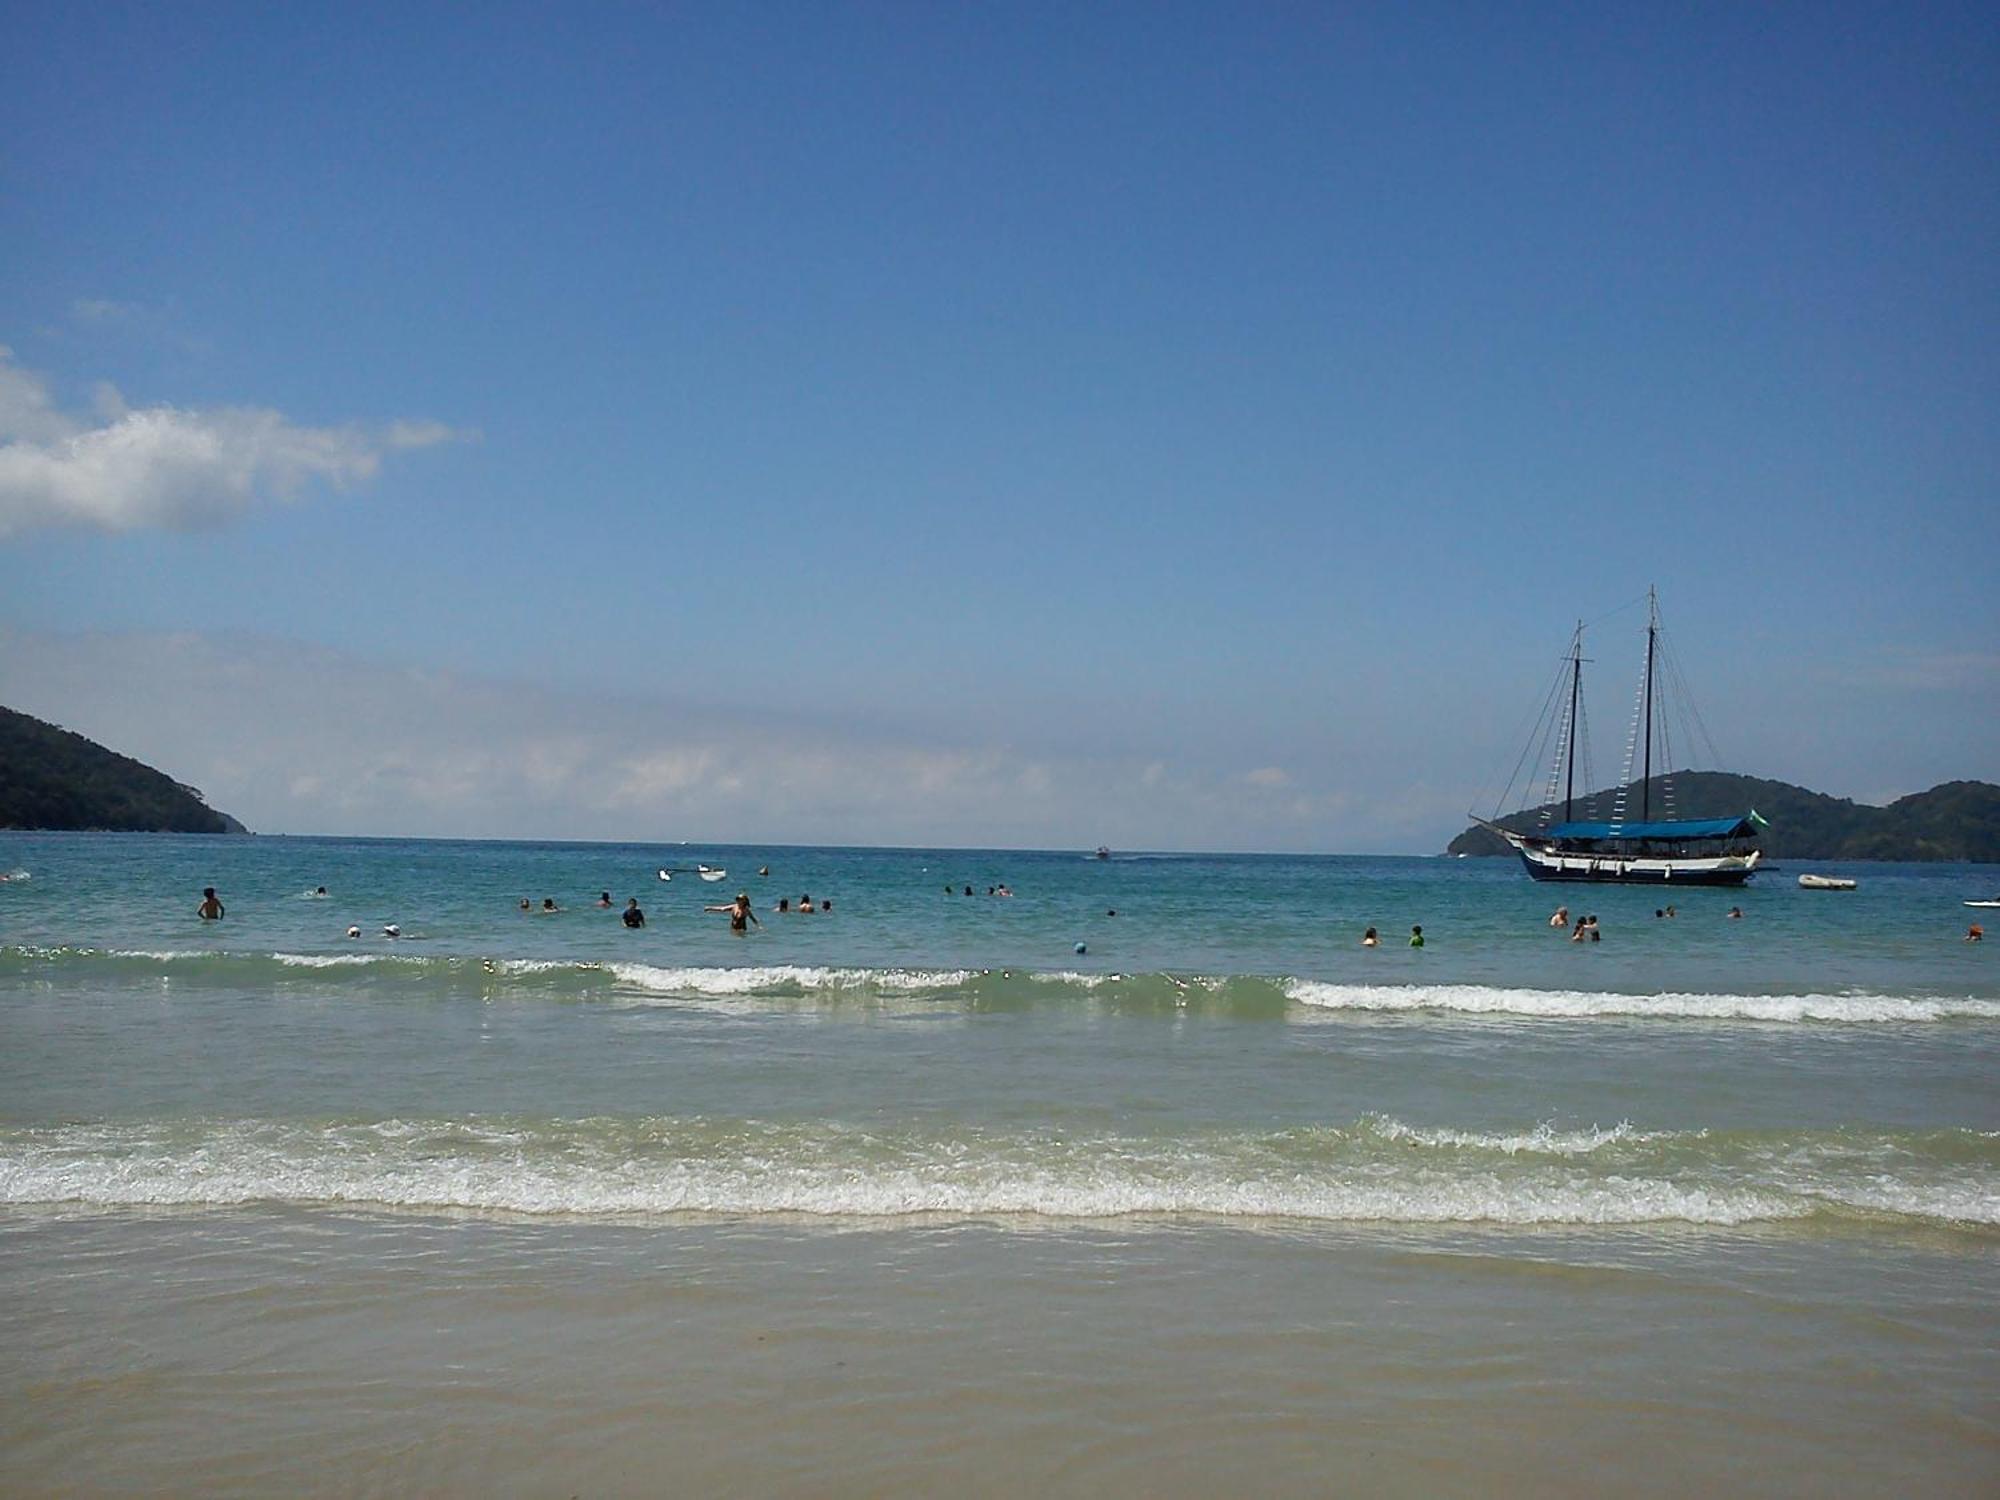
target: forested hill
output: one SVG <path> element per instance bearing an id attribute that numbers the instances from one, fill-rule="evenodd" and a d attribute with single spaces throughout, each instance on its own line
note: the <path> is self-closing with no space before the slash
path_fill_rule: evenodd
<path id="1" fill-rule="evenodd" d="M 1789 783 L 1718 772 L 1677 772 L 1672 775 L 1674 798 L 1668 811 L 1663 776 L 1651 782 L 1652 817 L 1689 818 L 1734 816 L 1756 810 L 1770 824 L 1759 841 L 1768 858 L 2000 862 L 2000 786 L 1980 781 L 1953 781 L 1879 807 L 1827 796 Z M 1502 839 L 1475 825 L 1450 842 L 1447 853 L 1500 854 L 1508 852 Z M 1578 819 L 1609 818 L 1613 793 L 1603 792 L 1575 800 Z M 1541 809 L 1528 809 L 1497 820 L 1510 829 L 1526 832 L 1538 825 Z M 1627 801 L 1627 816 L 1637 819 L 1640 805 L 1636 787 Z M 1555 805 L 1553 821 L 1561 820 L 1561 805 Z"/>
<path id="2" fill-rule="evenodd" d="M 168 775 L 71 732 L 6 708 L 0 708 L 0 829 L 103 830 L 204 833 L 246 833 L 235 819 L 207 807 L 199 791 L 176 782 Z"/>

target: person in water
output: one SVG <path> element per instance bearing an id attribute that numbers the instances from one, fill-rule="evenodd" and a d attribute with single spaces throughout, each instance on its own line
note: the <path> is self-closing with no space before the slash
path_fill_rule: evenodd
<path id="1" fill-rule="evenodd" d="M 816 910 L 812 898 L 807 894 L 802 894 L 796 908 L 798 913 L 811 914 Z"/>
<path id="2" fill-rule="evenodd" d="M 734 901 L 726 906 L 706 906 L 705 911 L 712 913 L 728 913 L 730 920 L 731 931 L 746 932 L 751 924 L 761 927 L 761 923 L 755 915 L 746 892 L 739 892 Z"/>
<path id="3" fill-rule="evenodd" d="M 775 909 L 778 914 L 789 914 L 791 909 L 789 898 L 781 898 Z"/>
<path id="4" fill-rule="evenodd" d="M 553 914 L 561 910 L 554 901 L 552 897 L 545 897 L 541 909 L 542 914 Z"/>
<path id="5" fill-rule="evenodd" d="M 225 907 L 218 897 L 215 887 L 205 887 L 203 893 L 203 899 L 198 908 L 198 915 L 201 920 L 208 921 L 222 919 L 225 915 Z"/>
<path id="6" fill-rule="evenodd" d="M 1741 919 L 1743 915 L 1742 909 L 1738 906 L 1732 906 L 1727 914 L 1728 919 Z"/>
<path id="7" fill-rule="evenodd" d="M 1421 948 L 1425 946 L 1425 941 L 1421 925 L 1413 925 L 1409 945 L 1413 948 Z"/>
<path id="8" fill-rule="evenodd" d="M 532 909 L 531 901 L 527 898 L 522 898 L 519 902 L 518 909 L 523 912 L 530 912 Z"/>
<path id="9" fill-rule="evenodd" d="M 635 897 L 628 899 L 627 907 L 622 914 L 622 920 L 624 925 L 629 928 L 643 928 L 646 924 L 646 918 Z"/>
<path id="10" fill-rule="evenodd" d="M 1592 913 L 1584 919 L 1589 941 L 1596 942 L 1600 940 L 1601 936 L 1598 924 L 1598 918 Z"/>
<path id="11" fill-rule="evenodd" d="M 1983 929 L 1980 924 L 1975 923 L 1970 925 L 1963 941 L 1969 943 L 1977 943 L 1983 941 Z"/>
<path id="12" fill-rule="evenodd" d="M 602 892 L 598 901 L 596 904 L 601 908 L 610 908 L 613 904 L 611 896 L 608 890 Z"/>
<path id="13" fill-rule="evenodd" d="M 1560 906 L 1548 920 L 1548 925 L 1553 928 L 1566 928 L 1569 924 L 1569 909 L 1565 906 Z"/>
<path id="14" fill-rule="evenodd" d="M 1573 930 L 1570 934 L 1569 940 L 1573 943 L 1580 943 L 1586 941 L 1588 929 L 1586 919 L 1578 916 Z"/>
<path id="15" fill-rule="evenodd" d="M 1379 940 L 1376 927 L 1370 926 L 1365 931 L 1360 945 L 1368 947 L 1375 947 L 1379 945 Z"/>

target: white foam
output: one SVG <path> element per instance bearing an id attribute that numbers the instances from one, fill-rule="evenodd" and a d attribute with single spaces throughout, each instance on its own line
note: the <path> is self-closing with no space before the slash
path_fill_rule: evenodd
<path id="1" fill-rule="evenodd" d="M 1542 1225 L 1739 1224 L 1806 1217 L 1833 1205 L 1866 1212 L 1984 1225 L 2000 1224 L 2000 1191 L 1975 1168 L 1893 1177 L 1824 1159 L 1808 1142 L 1782 1150 L 1768 1170 L 1706 1165 L 1592 1173 L 1576 1161 L 1473 1166 L 1453 1158 L 1466 1140 L 1522 1157 L 1543 1150 L 1574 1159 L 1631 1136 L 1625 1126 L 1585 1133 L 1538 1129 L 1517 1137 L 1373 1123 L 1372 1135 L 1446 1150 L 1414 1160 L 1369 1149 L 1370 1130 L 1172 1140 L 967 1131 L 946 1137 L 880 1134 L 822 1121 L 806 1127 L 744 1121 L 393 1121 L 323 1126 L 252 1121 L 83 1125 L 0 1132 L 0 1204 L 227 1205 L 269 1202 L 543 1214 L 802 1214 L 853 1217 L 1029 1215 L 1065 1219 L 1147 1216 L 1430 1224 Z"/>
<path id="2" fill-rule="evenodd" d="M 786 965 L 735 967 L 664 967 L 632 963 L 613 963 L 605 966 L 620 984 L 644 992 L 678 996 L 723 997 L 794 991 L 808 993 L 851 991 L 906 992 L 950 989 L 975 977 L 971 970 L 884 970 Z"/>
<path id="3" fill-rule="evenodd" d="M 1527 1132 L 1495 1133 L 1415 1127 L 1385 1116 L 1370 1121 L 1372 1129 L 1383 1138 L 1426 1147 L 1491 1151 L 1511 1155 L 1583 1156 L 1614 1145 L 1666 1139 L 1663 1133 L 1638 1131 L 1627 1121 L 1613 1127 L 1566 1131 L 1557 1129 L 1552 1122 L 1541 1122 Z"/>
<path id="4" fill-rule="evenodd" d="M 1775 1021 L 1884 1022 L 1926 1022 L 1953 1019 L 2000 1020 L 2000 1001 L 1967 998 L 1914 998 L 1859 994 L 1756 995 L 1673 993 L 1634 995 L 1605 992 L 1522 989 L 1468 985 L 1355 986 L 1294 978 L 1283 986 L 1288 999 L 1323 1009 L 1383 1012 L 1426 1010 L 1552 1018 L 1611 1016 Z"/>
<path id="5" fill-rule="evenodd" d="M 318 969 L 367 966 L 389 961 L 380 955 L 352 954 L 320 955 L 279 952 L 269 955 L 276 962 L 285 966 Z"/>

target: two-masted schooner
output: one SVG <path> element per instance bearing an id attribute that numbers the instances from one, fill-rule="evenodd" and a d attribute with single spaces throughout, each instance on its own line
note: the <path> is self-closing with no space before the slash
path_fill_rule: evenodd
<path id="1" fill-rule="evenodd" d="M 1652 801 L 1654 752 L 1667 730 L 1657 595 L 1649 589 L 1646 659 L 1622 781 L 1612 796 L 1611 817 L 1578 819 L 1579 726 L 1583 721 L 1583 624 L 1579 624 L 1542 719 L 1556 748 L 1536 829 L 1521 832 L 1475 814 L 1473 820 L 1507 842 L 1519 855 L 1529 874 L 1538 880 L 1691 885 L 1740 885 L 1754 874 L 1762 855 L 1755 843 L 1764 822 L 1754 810 L 1735 818 L 1675 819 L 1669 804 L 1656 819 Z M 1562 816 L 1554 819 L 1559 790 Z M 1671 780 L 1662 789 L 1670 800 Z"/>

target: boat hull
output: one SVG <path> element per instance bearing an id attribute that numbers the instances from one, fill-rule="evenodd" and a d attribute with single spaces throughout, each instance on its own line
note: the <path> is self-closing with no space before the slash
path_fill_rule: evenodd
<path id="1" fill-rule="evenodd" d="M 1742 886 L 1757 870 L 1758 854 L 1664 859 L 1652 856 L 1623 858 L 1611 855 L 1577 853 L 1515 845 L 1526 871 L 1537 881 L 1555 882 L 1679 886 Z"/>

